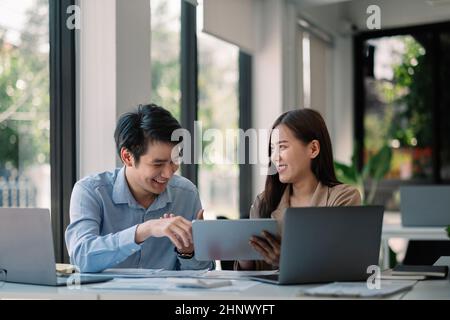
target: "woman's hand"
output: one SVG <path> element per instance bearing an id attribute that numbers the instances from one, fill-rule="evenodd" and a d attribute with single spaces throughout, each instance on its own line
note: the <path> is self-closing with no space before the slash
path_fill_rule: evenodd
<path id="1" fill-rule="evenodd" d="M 249 240 L 250 244 L 255 250 L 261 254 L 265 262 L 273 266 L 278 268 L 279 266 L 281 247 L 281 237 L 277 235 L 273 235 L 266 231 L 262 231 L 262 237 L 254 236 Z"/>

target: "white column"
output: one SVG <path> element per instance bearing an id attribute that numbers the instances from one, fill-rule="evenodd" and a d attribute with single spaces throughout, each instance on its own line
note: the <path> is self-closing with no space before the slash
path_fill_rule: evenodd
<path id="1" fill-rule="evenodd" d="M 79 86 L 78 107 L 78 174 L 80 178 L 90 174 L 114 169 L 118 165 L 113 135 L 117 119 L 121 114 L 131 109 L 139 103 L 149 103 L 151 91 L 150 56 L 150 0 L 125 1 L 121 0 L 80 0 L 81 12 L 81 29 L 78 36 L 78 82 Z"/>
<path id="2" fill-rule="evenodd" d="M 253 128 L 258 129 L 270 129 L 274 121 L 283 112 L 283 53 L 282 49 L 283 43 L 283 25 L 284 1 L 260 0 L 255 3 L 255 20 L 257 33 L 256 45 L 253 58 L 254 63 L 253 70 Z M 253 167 L 254 185 L 253 195 L 259 194 L 263 189 L 266 176 L 260 172 L 261 164 Z M 263 148 L 263 152 L 267 153 L 267 146 L 259 145 Z"/>

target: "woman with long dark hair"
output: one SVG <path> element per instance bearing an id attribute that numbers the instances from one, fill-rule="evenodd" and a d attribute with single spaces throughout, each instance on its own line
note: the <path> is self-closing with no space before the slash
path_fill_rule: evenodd
<path id="1" fill-rule="evenodd" d="M 334 167 L 331 140 L 325 123 L 320 113 L 311 109 L 300 109 L 286 112 L 277 119 L 272 127 L 269 149 L 270 164 L 264 192 L 258 196 L 252 206 L 250 213 L 250 218 L 273 218 L 279 221 L 283 219 L 284 210 L 289 207 L 342 206 L 352 206 L 361 204 L 361 197 L 356 188 L 340 183 L 336 177 Z M 252 237 L 249 244 L 264 257 L 264 261 L 237 261 L 234 268 L 244 270 L 265 270 L 278 268 L 281 243 L 280 236 L 264 232 L 260 237 Z M 273 175 L 270 171 L 273 165 L 276 169 Z"/>

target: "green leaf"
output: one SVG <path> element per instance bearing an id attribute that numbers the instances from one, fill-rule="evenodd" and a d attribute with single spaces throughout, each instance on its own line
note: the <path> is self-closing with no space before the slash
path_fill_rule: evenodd
<path id="1" fill-rule="evenodd" d="M 346 184 L 349 184 L 353 185 L 357 183 L 357 175 L 355 169 L 353 165 L 347 165 L 336 161 L 334 162 L 337 178 L 338 180 Z"/>
<path id="2" fill-rule="evenodd" d="M 367 164 L 370 177 L 375 180 L 380 180 L 389 172 L 391 164 L 392 156 L 392 149 L 386 145 L 380 149 L 377 154 L 370 158 Z"/>

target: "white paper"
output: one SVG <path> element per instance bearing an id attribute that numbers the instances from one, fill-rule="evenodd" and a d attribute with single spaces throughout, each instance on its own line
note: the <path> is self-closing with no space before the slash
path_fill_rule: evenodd
<path id="1" fill-rule="evenodd" d="M 95 274 L 96 275 L 103 275 L 115 278 L 144 278 L 153 276 L 157 273 L 163 270 L 164 269 L 148 269 L 126 268 L 122 269 L 116 268 L 110 268 L 112 269 L 107 269 L 102 272 L 103 273 Z"/>
<path id="2" fill-rule="evenodd" d="M 125 268 L 123 269 L 107 269 L 101 273 L 91 274 L 92 275 L 99 276 L 97 275 L 103 276 L 102 275 L 115 278 L 150 278 L 155 277 L 159 278 L 164 277 L 199 277 L 206 273 L 209 269 L 199 270 L 175 270 L 153 269 L 141 269 Z"/>
<path id="3" fill-rule="evenodd" d="M 238 281 L 232 280 L 230 285 L 212 288 L 191 288 L 179 287 L 176 282 L 175 282 L 169 278 L 143 278 L 139 279 L 123 278 L 118 278 L 108 282 L 92 285 L 88 288 L 106 290 L 138 290 L 161 291 L 178 291 L 182 292 L 197 291 L 233 291 L 238 292 L 246 290 L 257 284 L 252 281 L 243 281 L 245 280 Z"/>
<path id="4" fill-rule="evenodd" d="M 157 277 L 200 277 L 207 273 L 209 269 L 206 269 L 202 270 L 161 270 L 157 272 L 154 276 Z"/>
<path id="5" fill-rule="evenodd" d="M 377 297 L 391 295 L 412 288 L 418 281 L 380 281 L 380 289 L 369 289 L 369 288 L 366 282 L 337 282 L 312 288 L 301 292 L 306 295 L 317 296 L 348 297 Z"/>
<path id="6" fill-rule="evenodd" d="M 198 288 L 202 289 L 207 288 L 215 288 L 227 286 L 231 286 L 232 284 L 231 280 L 221 279 L 194 278 L 168 278 L 168 281 L 174 284 L 178 287 L 187 288 Z"/>

